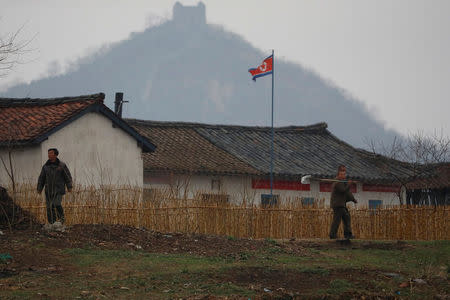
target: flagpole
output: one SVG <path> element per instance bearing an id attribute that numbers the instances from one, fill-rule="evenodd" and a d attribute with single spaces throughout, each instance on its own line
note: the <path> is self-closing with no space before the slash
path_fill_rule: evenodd
<path id="1" fill-rule="evenodd" d="M 271 123 L 271 153 L 270 174 L 270 189 L 271 201 L 273 201 L 272 196 L 273 198 L 273 169 L 274 149 L 274 129 L 273 125 L 274 113 L 273 115 L 274 107 L 274 67 L 275 63 L 274 54 L 274 50 L 272 50 L 272 96 Z"/>

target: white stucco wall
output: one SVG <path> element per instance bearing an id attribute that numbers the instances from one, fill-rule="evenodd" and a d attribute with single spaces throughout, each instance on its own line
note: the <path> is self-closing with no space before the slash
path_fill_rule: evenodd
<path id="1" fill-rule="evenodd" d="M 40 145 L 12 150 L 12 158 L 15 177 L 17 183 L 30 183 L 35 186 L 43 164 L 48 160 L 48 148 L 56 148 L 60 151 L 59 158 L 67 164 L 76 184 L 97 186 L 101 184 L 143 186 L 143 162 L 140 148 L 136 140 L 121 129 L 112 127 L 112 121 L 98 113 L 88 113 L 51 135 Z M 10 185 L 10 180 L 0 160 L 0 184 L 6 186 Z M 8 149 L 0 149 L 0 155 L 9 167 Z"/>
<path id="2" fill-rule="evenodd" d="M 112 121 L 100 114 L 92 112 L 86 114 L 53 134 L 45 141 L 41 145 L 42 150 L 41 152 L 40 163 L 41 167 L 48 159 L 47 152 L 48 148 L 56 148 L 60 151 L 58 158 L 67 164 L 74 180 L 75 184 L 88 185 L 125 185 L 142 186 L 143 182 L 143 162 L 140 148 L 135 139 L 121 129 L 112 127 Z"/>
<path id="3" fill-rule="evenodd" d="M 37 185 L 37 179 L 39 175 L 41 167 L 41 146 L 33 146 L 35 147 L 17 148 L 11 149 L 11 157 L 14 174 L 15 181 L 18 183 L 30 183 L 33 185 Z M 1 160 L 0 161 L 0 185 L 6 187 L 11 186 L 11 181 L 5 168 Z M 9 172 L 10 169 L 8 149 L 0 149 L 0 156 L 5 163 Z"/>
<path id="4" fill-rule="evenodd" d="M 144 188 L 157 189 L 166 194 L 171 192 L 181 198 L 183 197 L 194 198 L 197 194 L 206 193 L 212 194 L 223 193 L 229 195 L 229 202 L 240 203 L 244 198 L 248 201 L 253 201 L 255 198 L 255 192 L 251 187 L 251 178 L 240 176 L 216 176 L 212 177 L 208 176 L 188 175 L 179 175 L 173 176 L 157 174 L 147 179 Z M 220 181 L 220 189 L 212 189 L 212 185 L 211 182 L 213 178 Z"/>
<path id="5" fill-rule="evenodd" d="M 190 198 L 194 197 L 197 193 L 223 193 L 229 195 L 230 202 L 237 203 L 242 203 L 243 199 L 248 203 L 261 204 L 261 194 L 270 194 L 270 189 L 253 189 L 251 177 L 237 176 L 185 176 L 177 175 L 170 178 L 167 176 L 162 180 L 158 180 L 164 177 L 164 175 L 152 175 L 147 176 L 143 187 L 157 189 L 165 191 L 172 189 L 177 191 L 179 197 L 183 197 L 186 191 L 186 197 Z M 296 202 L 300 198 L 311 198 L 324 201 L 324 204 L 328 206 L 330 201 L 331 192 L 320 192 L 320 186 L 318 181 L 312 181 L 310 187 L 310 191 L 304 191 L 284 190 L 274 189 L 273 194 L 280 196 L 281 201 Z M 368 206 L 370 200 L 382 200 L 383 205 L 398 205 L 399 201 L 396 193 L 384 192 L 368 192 L 362 191 L 362 183 L 357 183 L 357 191 L 354 195 L 358 202 L 358 206 Z M 212 189 L 212 178 L 219 179 L 221 183 L 221 187 L 220 191 Z M 349 207 L 353 206 L 353 203 L 348 203 Z"/>

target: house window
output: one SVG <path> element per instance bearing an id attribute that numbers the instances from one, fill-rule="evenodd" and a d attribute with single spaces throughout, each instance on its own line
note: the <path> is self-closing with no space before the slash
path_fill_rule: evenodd
<path id="1" fill-rule="evenodd" d="M 377 209 L 377 208 L 382 206 L 382 200 L 369 200 L 369 209 Z"/>
<path id="2" fill-rule="evenodd" d="M 279 195 L 261 194 L 261 205 L 264 207 L 275 206 L 278 204 L 279 200 Z"/>
<path id="3" fill-rule="evenodd" d="M 302 205 L 306 206 L 307 205 L 312 205 L 314 204 L 314 200 L 316 200 L 312 197 L 305 197 L 301 199 L 301 201 Z"/>
<path id="4" fill-rule="evenodd" d="M 211 190 L 216 191 L 220 191 L 221 189 L 221 180 L 216 178 L 211 180 Z"/>
<path id="5" fill-rule="evenodd" d="M 223 194 L 209 194 L 205 193 L 200 195 L 201 200 L 208 203 L 214 203 L 218 204 L 223 203 L 227 203 L 229 200 L 229 195 Z"/>

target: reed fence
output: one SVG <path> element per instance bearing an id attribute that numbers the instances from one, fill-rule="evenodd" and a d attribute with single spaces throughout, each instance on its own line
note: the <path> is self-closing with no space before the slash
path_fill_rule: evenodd
<path id="1" fill-rule="evenodd" d="M 119 224 L 145 228 L 160 232 L 174 232 L 208 234 L 250 238 L 298 239 L 311 238 L 327 238 L 332 216 L 332 209 L 325 207 L 303 206 L 290 200 L 276 207 L 263 208 L 259 206 L 237 205 L 220 202 L 215 203 L 204 201 L 199 197 L 192 199 L 177 199 L 160 195 L 154 195 L 143 199 L 142 190 L 130 188 L 86 188 L 75 190 L 64 197 L 63 204 L 67 225 L 80 224 Z M 361 239 L 392 240 L 450 240 L 449 219 L 450 206 L 395 206 L 373 209 L 358 207 L 350 210 L 353 234 Z M 42 223 L 46 223 L 46 212 L 45 201 L 42 195 L 38 195 L 33 188 L 21 188 L 14 196 L 16 203 L 33 214 Z M 344 235 L 340 226 L 340 236 Z"/>

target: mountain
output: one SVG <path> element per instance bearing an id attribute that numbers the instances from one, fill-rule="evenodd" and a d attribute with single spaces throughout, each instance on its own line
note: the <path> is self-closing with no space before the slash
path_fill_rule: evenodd
<path id="1" fill-rule="evenodd" d="M 270 126 L 271 104 L 271 76 L 252 81 L 247 69 L 257 66 L 269 53 L 263 53 L 239 36 L 225 30 L 219 26 L 207 24 L 204 3 L 191 7 L 177 3 L 174 7 L 173 19 L 158 26 L 149 28 L 143 32 L 131 34 L 128 39 L 112 45 L 107 49 L 80 60 L 75 68 L 65 74 L 14 86 L 0 96 L 5 97 L 24 97 L 41 98 L 88 94 L 102 92 L 106 94 L 106 104 L 113 108 L 114 92 L 124 92 L 124 98 L 130 102 L 124 105 L 124 117 L 152 120 L 171 121 L 186 121 L 219 124 L 257 125 Z M 277 60 L 275 52 L 274 126 L 305 125 L 327 121 L 329 130 L 338 137 L 357 147 L 364 147 L 367 140 L 390 142 L 397 133 L 385 129 L 382 123 L 376 120 L 362 103 L 314 72 L 294 63 Z"/>

